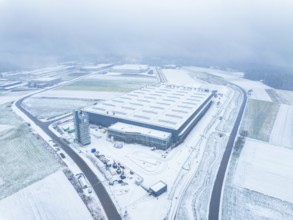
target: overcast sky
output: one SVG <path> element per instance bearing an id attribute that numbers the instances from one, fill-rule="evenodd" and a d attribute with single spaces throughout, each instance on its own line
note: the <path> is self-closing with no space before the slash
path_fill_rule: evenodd
<path id="1" fill-rule="evenodd" d="M 231 62 L 245 62 L 272 63 L 285 66 L 293 65 L 293 0 L 287 0 L 198 0 L 0 0 L 0 59 L 4 62 L 33 62 L 41 58 L 63 57 L 77 55 L 98 54 L 96 55 L 111 54 L 132 57 L 175 57 L 198 60 L 207 60 L 212 65 L 220 63 L 227 66 Z"/>

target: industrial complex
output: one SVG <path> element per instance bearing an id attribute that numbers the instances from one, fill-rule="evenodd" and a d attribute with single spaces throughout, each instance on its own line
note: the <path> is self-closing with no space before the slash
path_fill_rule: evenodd
<path id="1" fill-rule="evenodd" d="M 165 84 L 155 85 L 142 88 L 116 98 L 98 103 L 96 105 L 85 108 L 82 111 L 88 114 L 90 123 L 106 127 L 108 128 L 108 136 L 115 140 L 119 140 L 130 143 L 134 142 L 160 149 L 166 149 L 172 146 L 175 146 L 182 142 L 196 123 L 201 119 L 212 103 L 213 93 L 208 90 Z"/>

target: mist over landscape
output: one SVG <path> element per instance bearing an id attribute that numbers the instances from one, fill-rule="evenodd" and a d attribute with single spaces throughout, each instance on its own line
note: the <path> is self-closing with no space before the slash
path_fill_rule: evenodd
<path id="1" fill-rule="evenodd" d="M 185 64 L 195 64 L 203 66 L 217 66 L 221 68 L 234 68 L 239 70 L 262 74 L 273 69 L 272 73 L 292 73 L 293 49 L 293 30 L 291 26 L 293 19 L 293 4 L 291 0 L 277 1 L 251 0 L 245 1 L 220 0 L 196 1 L 187 0 L 181 1 L 172 0 L 148 1 L 144 0 L 104 1 L 70 1 L 26 0 L 22 1 L 10 0 L 0 0 L 0 48 L 1 70 L 20 67 L 28 67 L 70 59 L 84 59 L 88 58 L 114 61 L 123 59 L 128 61 L 161 64 L 168 63 Z"/>
<path id="2" fill-rule="evenodd" d="M 30 219 L 55 220 L 131 220 L 198 220 L 242 219 L 257 220 L 293 219 L 293 46 L 293 1 L 249 0 L 22 0 L 0 0 L 0 216 L 0 220 Z"/>

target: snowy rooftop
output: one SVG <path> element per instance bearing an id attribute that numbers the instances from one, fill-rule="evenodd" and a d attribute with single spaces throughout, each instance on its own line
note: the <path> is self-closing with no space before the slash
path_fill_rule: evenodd
<path id="1" fill-rule="evenodd" d="M 167 139 L 171 137 L 171 133 L 161 131 L 147 128 L 141 127 L 119 122 L 118 122 L 113 125 L 109 127 L 110 130 L 129 133 L 139 133 L 145 136 L 154 137 L 159 139 L 163 139 L 163 140 Z"/>
<path id="2" fill-rule="evenodd" d="M 122 118 L 127 120 L 139 122 L 177 130 L 212 94 L 209 92 L 190 87 L 177 86 L 164 84 L 159 86 L 150 86 L 137 90 L 131 92 L 114 99 L 101 102 L 96 105 L 83 109 L 87 112 L 103 115 L 110 115 L 111 117 Z"/>
<path id="3" fill-rule="evenodd" d="M 165 182 L 160 181 L 158 182 L 149 188 L 154 192 L 157 192 L 166 186 L 168 185 L 164 183 Z"/>
<path id="4" fill-rule="evenodd" d="M 86 65 L 81 67 L 82 69 L 93 70 L 101 69 L 101 68 L 109 66 L 111 64 L 97 64 L 95 65 Z"/>
<path id="5" fill-rule="evenodd" d="M 41 78 L 37 78 L 32 81 L 42 81 L 46 82 L 47 81 L 58 80 L 61 78 L 57 77 L 39 77 Z"/>
<path id="6" fill-rule="evenodd" d="M 148 65 L 144 65 L 130 64 L 125 64 L 123 65 L 119 65 L 112 67 L 112 70 L 145 70 L 149 69 L 149 66 Z"/>

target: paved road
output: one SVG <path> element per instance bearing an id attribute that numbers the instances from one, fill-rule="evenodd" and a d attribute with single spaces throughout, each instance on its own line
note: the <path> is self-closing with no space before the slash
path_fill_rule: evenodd
<path id="1" fill-rule="evenodd" d="M 116 208 L 107 192 L 102 184 L 100 184 L 101 182 L 90 168 L 78 154 L 74 151 L 65 143 L 60 140 L 49 128 L 49 125 L 53 122 L 44 122 L 40 121 L 32 115 L 25 109 L 23 108 L 22 103 L 25 99 L 31 96 L 32 95 L 28 95 L 28 96 L 22 98 L 15 103 L 16 107 L 20 110 L 28 117 L 46 133 L 46 134 L 50 136 L 50 138 L 60 145 L 65 152 L 66 152 L 82 171 L 86 177 L 89 181 L 97 195 L 102 205 L 109 220 L 120 220 L 121 218 Z"/>
<path id="2" fill-rule="evenodd" d="M 247 100 L 247 95 L 245 91 L 241 88 L 237 86 L 242 92 L 244 96 L 244 98 L 239 111 L 236 121 L 234 125 L 227 144 L 221 163 L 219 168 L 213 188 L 209 207 L 209 214 L 208 219 L 211 220 L 218 220 L 219 218 L 220 211 L 221 197 L 224 180 L 229 160 L 233 147 L 235 139 L 237 135 L 241 120 L 243 116 Z"/>
<path id="3" fill-rule="evenodd" d="M 168 81 L 161 69 L 157 68 L 156 67 L 157 74 L 159 78 L 159 83 L 167 83 Z"/>

